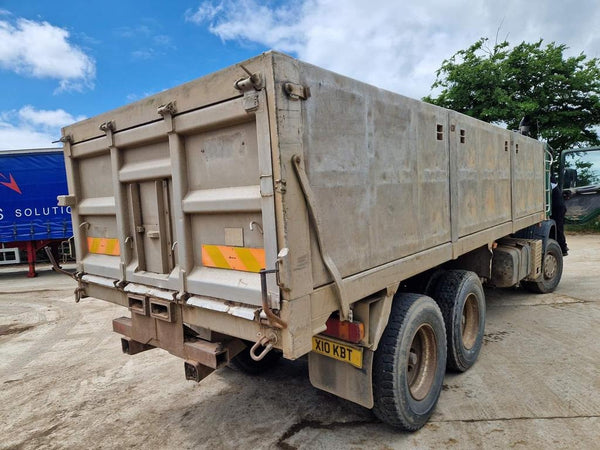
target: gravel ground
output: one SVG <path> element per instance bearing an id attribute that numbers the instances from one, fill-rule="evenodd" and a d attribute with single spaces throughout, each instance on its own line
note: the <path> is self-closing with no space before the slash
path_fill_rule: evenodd
<path id="1" fill-rule="evenodd" d="M 488 312 L 484 346 L 477 365 L 463 375 L 447 374 L 437 409 L 427 426 L 415 433 L 400 433 L 378 422 L 369 411 L 311 387 L 306 360 L 284 361 L 268 374 L 252 378 L 228 368 L 221 369 L 198 384 L 184 380 L 182 361 L 159 349 L 128 357 L 120 352 L 120 337 L 111 331 L 111 320 L 127 314 L 127 310 L 92 298 L 73 303 L 73 282 L 40 266 L 38 279 L 27 279 L 23 268 L 0 269 L 0 448 L 211 448 L 281 448 L 286 449 L 347 448 L 599 448 L 600 428 L 600 235 L 569 236 L 570 255 L 566 258 L 563 279 L 555 294 L 534 295 L 520 289 L 486 290 Z"/>

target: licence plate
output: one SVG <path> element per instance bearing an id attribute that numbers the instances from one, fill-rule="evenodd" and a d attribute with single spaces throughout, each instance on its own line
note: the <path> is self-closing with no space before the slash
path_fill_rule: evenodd
<path id="1" fill-rule="evenodd" d="M 340 361 L 346 362 L 358 368 L 362 368 L 362 364 L 363 358 L 362 359 L 363 349 L 360 347 L 354 346 L 318 336 L 313 336 L 312 341 L 312 350 L 316 353 L 327 356 Z"/>

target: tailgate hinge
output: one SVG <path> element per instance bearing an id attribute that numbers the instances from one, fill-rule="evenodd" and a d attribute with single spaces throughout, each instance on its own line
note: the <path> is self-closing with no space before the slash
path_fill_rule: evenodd
<path id="1" fill-rule="evenodd" d="M 105 134 L 107 138 L 109 143 L 108 147 L 110 148 L 114 147 L 114 143 L 113 134 L 115 130 L 115 123 L 112 121 L 108 121 L 99 125 L 99 130 L 103 131 Z"/>
<path id="2" fill-rule="evenodd" d="M 260 72 L 252 73 L 245 67 L 240 64 L 240 66 L 249 76 L 237 80 L 234 84 L 235 89 L 236 89 L 244 94 L 243 101 L 243 106 L 246 112 L 256 111 L 259 107 L 259 101 L 258 92 L 264 88 L 264 78 Z"/>
<path id="3" fill-rule="evenodd" d="M 172 101 L 165 104 L 161 105 L 157 108 L 157 114 L 162 115 L 160 116 L 170 115 L 168 114 L 173 115 L 177 112 L 176 103 L 175 101 Z"/>
<path id="4" fill-rule="evenodd" d="M 161 105 L 157 108 L 157 114 L 163 117 L 166 126 L 166 130 L 167 134 L 174 133 L 174 127 L 173 116 L 177 113 L 176 102 L 172 101 L 165 104 Z"/>
<path id="5" fill-rule="evenodd" d="M 290 82 L 287 82 L 283 84 L 284 91 L 290 99 L 295 100 L 304 100 L 308 99 L 311 95 L 309 87 L 294 83 Z"/>
<path id="6" fill-rule="evenodd" d="M 71 147 L 73 142 L 73 138 L 72 135 L 68 134 L 63 136 L 57 141 L 53 142 L 54 143 L 59 142 L 63 143 L 63 150 L 66 156 L 71 157 L 72 155 L 71 151 Z"/>
<path id="7" fill-rule="evenodd" d="M 259 98 L 258 93 L 254 91 L 250 91 L 245 93 L 243 99 L 243 107 L 246 112 L 250 112 L 255 111 L 259 108 Z"/>
<path id="8" fill-rule="evenodd" d="M 264 80 L 262 74 L 258 72 L 254 73 L 250 73 L 247 69 L 242 66 L 243 69 L 248 73 L 248 77 L 241 78 L 237 80 L 234 84 L 234 88 L 243 93 L 250 91 L 259 91 L 263 89 L 264 85 Z"/>

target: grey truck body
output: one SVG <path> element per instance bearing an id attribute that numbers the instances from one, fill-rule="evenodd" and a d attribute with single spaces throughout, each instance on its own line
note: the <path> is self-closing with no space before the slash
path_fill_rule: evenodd
<path id="1" fill-rule="evenodd" d="M 323 331 L 330 313 L 339 310 L 342 317 L 362 315 L 368 329 L 363 346 L 373 349 L 387 321 L 390 301 L 401 281 L 482 249 L 490 254 L 495 241 L 546 219 L 543 143 L 467 116 L 368 85 L 273 51 L 131 104 L 62 129 L 70 195 L 61 201 L 72 206 L 81 293 L 130 307 L 132 294 L 171 302 L 180 322 L 201 330 L 254 342 L 271 332 L 271 342 L 289 358 L 297 358 L 311 351 L 311 337 Z M 286 324 L 279 327 L 265 315 L 259 273 L 203 266 L 202 249 L 207 245 L 264 249 L 266 269 L 279 271 L 267 275 L 268 308 Z M 129 329 L 135 340 L 169 349 L 171 328 L 149 327 L 143 314 L 133 314 Z M 90 251 L 90 239 L 118 239 L 119 255 Z M 365 313 L 364 300 L 380 306 Z"/>

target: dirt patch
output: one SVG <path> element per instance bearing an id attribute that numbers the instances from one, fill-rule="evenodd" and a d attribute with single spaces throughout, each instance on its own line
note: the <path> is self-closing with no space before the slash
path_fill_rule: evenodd
<path id="1" fill-rule="evenodd" d="M 506 331 L 497 331 L 499 332 L 494 332 L 485 334 L 484 337 L 484 345 L 493 342 L 499 342 L 503 341 L 505 337 L 510 333 Z"/>
<path id="2" fill-rule="evenodd" d="M 375 420 L 364 420 L 341 422 L 332 422 L 326 423 L 315 420 L 304 419 L 289 427 L 288 429 L 279 439 L 276 444 L 277 448 L 285 450 L 294 450 L 297 448 L 285 442 L 285 441 L 299 432 L 307 428 L 331 430 L 342 428 L 352 428 L 356 426 L 360 426 L 369 424 L 380 423 L 374 419 Z"/>
<path id="3" fill-rule="evenodd" d="M 487 316 L 485 343 L 477 364 L 465 373 L 445 375 L 443 393 L 430 422 L 416 434 L 403 433 L 380 423 L 368 410 L 310 386 L 307 360 L 284 361 L 271 371 L 252 378 L 224 367 L 198 384 L 185 380 L 181 360 L 160 349 L 129 356 L 121 353 L 120 336 L 112 332 L 112 319 L 128 314 L 125 308 L 88 298 L 75 305 L 70 291 L 46 291 L 60 283 L 61 275 L 48 276 L 35 293 L 1 293 L 0 354 L 0 415 L 2 422 L 0 449 L 75 448 L 99 447 L 104 448 L 248 448 L 252 449 L 373 448 L 459 448 L 477 445 L 501 448 L 598 448 L 600 424 L 600 394 L 589 386 L 595 378 L 600 342 L 597 338 L 600 314 L 597 292 L 600 281 L 600 258 L 597 235 L 586 241 L 569 238 L 572 252 L 564 267 L 564 277 L 556 292 L 539 296 L 519 291 L 494 293 Z M 6 291 L 6 280 L 11 290 L 28 291 L 33 280 L 19 275 L 7 280 L 0 277 L 0 291 Z M 566 303 L 573 298 L 583 299 L 585 303 Z M 550 303 L 532 308 L 524 303 Z M 506 306 L 506 297 L 515 306 Z"/>
<path id="4" fill-rule="evenodd" d="M 0 325 L 0 336 L 15 334 L 18 334 L 29 330 L 33 328 L 33 326 L 31 325 Z"/>
<path id="5" fill-rule="evenodd" d="M 442 390 L 445 391 L 455 391 L 461 388 L 460 386 L 456 385 L 449 385 L 444 383 L 442 386 Z"/>

